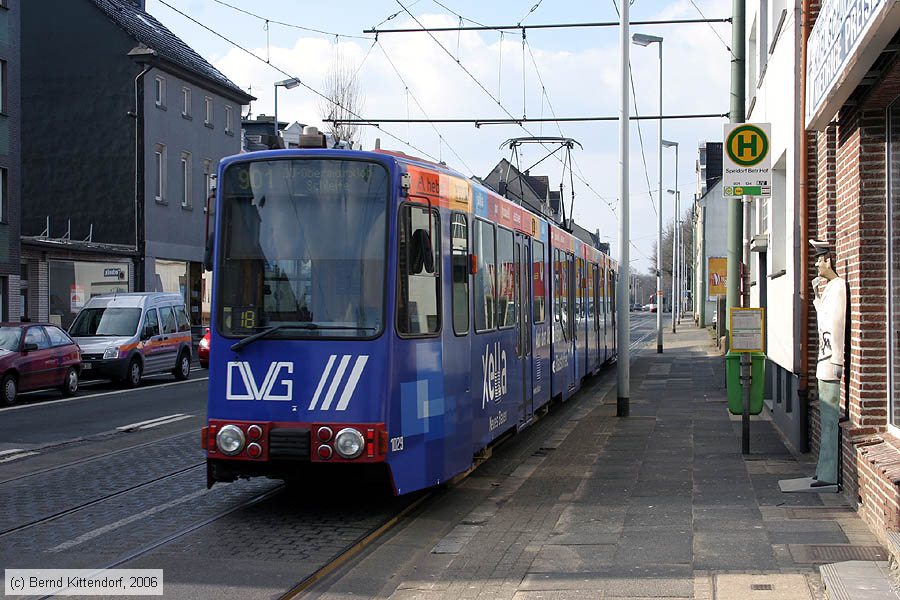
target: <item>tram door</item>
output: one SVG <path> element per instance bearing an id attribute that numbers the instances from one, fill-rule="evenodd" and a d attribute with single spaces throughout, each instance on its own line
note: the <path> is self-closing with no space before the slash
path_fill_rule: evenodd
<path id="1" fill-rule="evenodd" d="M 531 318 L 532 314 L 531 268 L 531 254 L 529 240 L 524 236 L 516 234 L 514 253 L 516 272 L 515 301 L 518 313 L 516 321 L 518 334 L 516 348 L 517 356 L 521 365 L 523 398 L 522 403 L 523 408 L 519 423 L 525 423 L 531 420 L 534 411 L 533 378 L 533 351 Z"/>

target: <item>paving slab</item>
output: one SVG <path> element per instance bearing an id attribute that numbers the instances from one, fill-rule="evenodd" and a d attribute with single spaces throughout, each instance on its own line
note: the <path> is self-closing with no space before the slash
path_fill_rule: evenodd
<path id="1" fill-rule="evenodd" d="M 364 598 L 473 600 L 648 599 L 653 598 L 708 600 L 826 600 L 818 566 L 852 557 L 883 561 L 887 556 L 844 497 L 836 494 L 784 494 L 777 482 L 809 473 L 814 460 L 808 455 L 794 455 L 784 444 L 765 413 L 751 423 L 751 456 L 741 455 L 741 424 L 726 412 L 723 358 L 711 348 L 709 334 L 687 324 L 674 336 L 667 334 L 665 353 L 640 353 L 632 364 L 631 418 L 617 418 L 613 369 L 599 375 L 600 382 L 565 403 L 551 430 L 544 430 L 539 441 L 528 441 L 534 427 L 522 431 L 476 472 L 481 484 L 450 488 L 442 495 L 439 532 L 413 523 L 372 548 L 345 570 L 343 581 L 315 587 L 309 597 L 330 600 Z M 384 571 L 394 554 L 405 557 L 389 577 Z M 454 502 L 469 507 L 453 515 Z"/>
<path id="2" fill-rule="evenodd" d="M 751 597 L 755 600 L 814 600 L 806 576 L 797 574 L 759 575 L 731 574 L 719 574 L 714 577 L 715 600 L 746 600 Z"/>

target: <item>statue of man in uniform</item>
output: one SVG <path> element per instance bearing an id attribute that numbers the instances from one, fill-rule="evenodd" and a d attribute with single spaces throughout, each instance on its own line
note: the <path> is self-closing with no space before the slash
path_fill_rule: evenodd
<path id="1" fill-rule="evenodd" d="M 827 242 L 816 240 L 809 240 L 814 249 L 817 276 L 811 281 L 815 297 L 813 301 L 817 315 L 818 337 L 818 354 L 816 372 L 818 386 L 820 429 L 820 440 L 818 462 L 812 487 L 818 487 L 836 485 L 838 481 L 838 437 L 840 382 L 843 373 L 845 333 L 846 283 L 834 270 L 832 252 Z"/>

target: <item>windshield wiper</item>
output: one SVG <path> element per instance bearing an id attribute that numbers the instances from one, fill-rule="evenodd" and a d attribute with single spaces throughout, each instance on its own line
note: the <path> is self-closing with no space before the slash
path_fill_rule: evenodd
<path id="1" fill-rule="evenodd" d="M 231 346 L 232 351 L 239 351 L 244 347 L 257 340 L 277 331 L 288 329 L 311 330 L 367 330 L 376 331 L 375 327 L 365 327 L 333 325 L 323 325 L 311 322 L 310 323 L 294 324 L 285 324 L 273 326 L 265 329 L 240 340 Z"/>

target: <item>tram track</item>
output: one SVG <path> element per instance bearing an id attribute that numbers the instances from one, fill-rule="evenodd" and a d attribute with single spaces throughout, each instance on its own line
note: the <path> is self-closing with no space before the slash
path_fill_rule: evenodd
<path id="1" fill-rule="evenodd" d="M 10 483 L 33 477 L 44 475 L 55 471 L 82 465 L 114 456 L 127 452 L 166 442 L 183 437 L 197 436 L 199 431 L 190 431 L 152 440 L 138 444 L 86 457 L 65 463 L 26 473 L 6 479 L 0 481 L 0 486 Z M 56 446 L 44 446 L 39 450 L 51 449 Z M 72 443 L 72 441 L 68 441 L 58 445 L 66 445 Z"/>
<path id="2" fill-rule="evenodd" d="M 427 501 L 434 497 L 434 491 L 429 491 L 404 508 L 397 514 L 389 517 L 378 527 L 363 536 L 352 545 L 337 554 L 327 561 L 326 564 L 307 576 L 278 598 L 278 600 L 292 600 L 302 594 L 313 585 L 331 574 L 344 565 L 370 545 L 402 522 Z"/>
<path id="3" fill-rule="evenodd" d="M 92 575 L 110 569 L 114 569 L 153 551 L 191 533 L 209 525 L 237 511 L 249 508 L 266 500 L 283 491 L 284 485 L 282 484 L 259 494 L 240 503 L 225 509 L 209 517 L 198 520 L 192 524 L 126 553 L 100 567 L 93 569 Z M 56 593 L 40 597 L 40 600 L 44 600 L 56 597 Z"/>
<path id="4" fill-rule="evenodd" d="M 160 482 L 166 479 L 180 475 L 206 465 L 205 460 L 193 465 L 180 469 L 124 489 L 121 489 L 92 500 L 64 510 L 0 531 L 0 538 L 6 537 L 15 533 L 62 518 L 109 500 L 132 492 Z"/>

